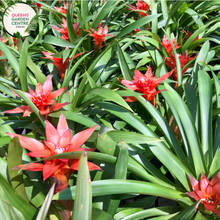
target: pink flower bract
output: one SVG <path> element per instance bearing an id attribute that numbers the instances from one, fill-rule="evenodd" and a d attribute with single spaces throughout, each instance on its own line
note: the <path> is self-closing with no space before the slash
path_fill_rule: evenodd
<path id="1" fill-rule="evenodd" d="M 61 24 L 62 28 L 58 27 L 54 25 L 51 25 L 53 29 L 54 29 L 61 33 L 62 35 L 60 38 L 64 40 L 70 41 L 67 27 L 67 23 L 66 19 L 62 18 L 63 24 Z M 78 27 L 78 23 L 76 23 L 73 25 L 75 32 L 76 30 L 76 35 L 79 36 L 80 36 L 80 33 Z"/>
<path id="2" fill-rule="evenodd" d="M 38 109 L 40 114 L 44 116 L 46 119 L 50 112 L 57 110 L 70 103 L 58 103 L 54 100 L 53 99 L 60 95 L 64 92 L 65 88 L 62 88 L 52 92 L 52 75 L 50 75 L 44 83 L 43 86 L 39 82 L 37 85 L 35 91 L 33 91 L 29 86 L 29 93 L 25 92 L 24 93 L 35 105 Z M 6 111 L 2 113 L 20 113 L 24 112 L 23 117 L 30 115 L 33 111 L 29 106 L 21 106 L 14 109 Z M 18 96 L 17 94 L 14 95 Z"/>
<path id="3" fill-rule="evenodd" d="M 142 11 L 147 11 L 145 12 L 149 11 L 149 7 L 150 8 L 148 4 L 147 3 L 142 1 L 143 0 L 138 0 L 138 2 L 136 4 L 137 7 L 131 5 L 127 5 L 130 7 L 129 10 L 142 10 L 137 12 L 139 13 L 141 17 L 148 16 L 148 14 Z"/>
<path id="4" fill-rule="evenodd" d="M 208 211 L 211 211 L 218 215 L 220 218 L 220 209 L 216 207 L 219 205 L 220 205 L 220 172 L 218 172 L 217 175 L 212 178 L 211 182 L 208 180 L 206 176 L 202 173 L 201 177 L 200 182 L 199 182 L 191 176 L 188 173 L 188 177 L 190 181 L 193 191 L 191 192 L 187 192 L 186 194 L 193 198 L 197 201 L 201 200 L 201 202 Z"/>
<path id="5" fill-rule="evenodd" d="M 134 71 L 134 79 L 131 81 L 126 80 L 122 80 L 120 81 L 123 85 L 132 90 L 135 91 L 135 90 L 139 92 L 144 94 L 143 97 L 153 104 L 155 107 L 155 95 L 165 90 L 158 91 L 156 90 L 156 86 L 158 85 L 164 80 L 169 77 L 172 73 L 172 71 L 167 73 L 160 77 L 156 79 L 156 76 L 153 76 L 153 74 L 150 66 L 149 66 L 147 71 L 144 76 L 141 72 L 140 72 L 137 70 Z M 131 102 L 135 101 L 136 100 L 135 97 L 130 97 L 126 99 L 126 101 Z"/>
<path id="6" fill-rule="evenodd" d="M 165 34 L 164 37 L 163 37 L 161 45 L 167 50 L 168 54 L 171 54 L 173 50 L 172 47 L 171 43 L 167 38 Z M 173 45 L 174 43 L 174 48 L 176 49 L 180 47 L 179 45 L 178 47 L 176 42 L 175 44 L 176 38 L 172 40 Z"/>
<path id="7" fill-rule="evenodd" d="M 105 37 L 108 36 L 115 36 L 111 34 L 107 34 L 108 32 L 108 26 L 106 26 L 103 28 L 99 28 L 101 26 L 98 26 L 98 29 L 97 31 L 93 31 L 95 30 L 91 28 L 89 29 L 92 31 L 84 30 L 90 33 L 89 36 L 93 37 L 95 42 L 95 48 L 97 49 L 101 48 L 103 40 L 104 41 L 105 41 Z"/>
<path id="8" fill-rule="evenodd" d="M 63 58 L 60 58 L 52 56 L 50 56 L 55 54 L 53 53 L 43 51 L 40 51 L 46 56 L 41 58 L 46 59 L 50 59 L 57 68 L 59 73 L 59 75 L 62 81 L 64 80 L 65 72 L 67 68 L 69 60 L 71 59 L 69 58 L 67 58 L 64 63 L 63 60 Z M 83 51 L 82 53 L 77 54 L 73 57 L 75 58 L 84 53 Z"/>
<path id="9" fill-rule="evenodd" d="M 92 151 L 96 149 L 81 148 L 81 147 L 91 135 L 94 131 L 98 125 L 80 132 L 71 137 L 71 131 L 68 127 L 64 114 L 61 115 L 58 122 L 57 129 L 48 121 L 46 121 L 46 139 L 43 144 L 38 140 L 27 137 L 22 136 L 14 133 L 7 133 L 11 138 L 15 137 L 19 137 L 20 142 L 21 146 L 31 151 L 28 155 L 32 157 L 39 157 L 43 158 L 58 154 L 67 152 L 82 151 Z M 52 160 L 48 160 L 44 161 L 44 164 L 38 163 L 33 163 L 24 168 L 24 170 L 39 171 L 43 171 L 43 181 L 50 177 L 51 179 L 56 178 L 58 182 L 57 183 L 55 193 L 59 192 L 67 187 L 69 178 L 74 171 L 74 170 L 78 170 L 79 159 L 56 159 Z M 100 167 L 88 161 L 89 170 L 101 170 Z M 26 165 L 22 164 L 12 169 L 20 169 Z"/>
<path id="10" fill-rule="evenodd" d="M 183 76 L 184 74 L 188 69 L 191 65 L 187 67 L 184 68 L 184 67 L 190 60 L 194 59 L 197 55 L 193 57 L 188 56 L 188 51 L 186 51 L 183 55 L 179 54 L 177 54 L 180 61 L 182 73 Z M 173 54 L 170 54 L 170 56 L 165 62 L 166 65 L 170 67 L 171 70 L 174 70 L 172 75 L 174 80 L 177 80 L 177 76 L 176 65 L 175 58 Z"/>

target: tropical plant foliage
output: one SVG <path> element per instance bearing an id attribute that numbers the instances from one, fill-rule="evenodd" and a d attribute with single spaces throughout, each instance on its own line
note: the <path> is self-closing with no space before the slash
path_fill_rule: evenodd
<path id="1" fill-rule="evenodd" d="M 0 219 L 55 219 L 92 220 L 177 219 L 220 219 L 220 150 L 220 79 L 218 59 L 220 47 L 219 29 L 220 25 L 219 8 L 220 1 L 184 1 L 148 0 L 144 1 L 100 0 L 46 1 L 31 0 L 26 2 L 34 8 L 37 14 L 29 25 L 30 36 L 23 38 L 15 38 L 6 33 L 1 22 L 0 56 Z M 0 17 L 9 5 L 18 1 L 9 2 L 4 0 L 0 2 Z M 161 207 L 159 203 L 161 198 L 175 201 L 174 205 Z"/>

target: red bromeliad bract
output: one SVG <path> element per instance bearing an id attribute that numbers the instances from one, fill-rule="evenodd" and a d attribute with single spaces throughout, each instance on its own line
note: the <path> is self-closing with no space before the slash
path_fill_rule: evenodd
<path id="1" fill-rule="evenodd" d="M 81 147 L 94 131 L 98 125 L 80 132 L 71 137 L 71 131 L 68 127 L 64 114 L 61 115 L 58 122 L 57 129 L 48 121 L 46 121 L 46 139 L 44 142 L 44 144 L 37 140 L 32 138 L 26 137 L 13 133 L 7 133 L 11 138 L 15 137 L 19 137 L 20 142 L 21 146 L 31 151 L 28 155 L 32 157 L 39 157 L 43 158 L 58 154 L 67 152 L 82 151 L 92 151 L 96 149 L 81 148 Z M 25 167 L 24 170 L 39 171 L 43 171 L 43 178 L 44 182 L 47 178 L 51 177 L 53 182 L 56 177 L 57 183 L 55 193 L 59 192 L 67 187 L 69 178 L 74 171 L 74 170 L 78 170 L 79 159 L 73 159 L 75 160 L 67 159 L 55 159 L 53 160 L 48 160 L 44 161 L 44 164 L 38 163 L 33 163 Z M 89 170 L 101 170 L 100 167 L 88 161 Z M 19 169 L 23 168 L 26 164 L 22 164 L 12 169 Z"/>
<path id="2" fill-rule="evenodd" d="M 123 85 L 132 90 L 135 91 L 135 90 L 141 93 L 144 93 L 143 97 L 153 104 L 155 107 L 155 95 L 161 92 L 162 91 L 166 91 L 164 90 L 157 91 L 156 88 L 157 84 L 158 85 L 164 80 L 169 77 L 172 73 L 172 71 L 167 73 L 160 77 L 156 79 L 156 76 L 153 76 L 153 74 L 150 66 L 149 66 L 147 71 L 144 76 L 141 72 L 140 72 L 137 70 L 134 71 L 134 79 L 131 81 L 126 80 L 122 80 L 120 81 Z M 134 97 L 130 97 L 126 99 L 126 101 L 131 102 L 136 101 L 136 98 Z"/>
<path id="3" fill-rule="evenodd" d="M 189 39 L 193 33 L 189 32 L 187 32 L 184 30 L 183 30 Z M 197 36 L 193 41 L 193 42 L 199 39 L 199 36 Z"/>
<path id="4" fill-rule="evenodd" d="M 182 73 L 183 76 L 184 74 L 188 69 L 189 67 L 190 69 L 191 65 L 185 68 L 184 67 L 190 60 L 194 59 L 197 55 L 193 57 L 188 56 L 188 51 L 184 51 L 186 52 L 182 55 L 181 54 L 177 54 L 180 61 Z M 167 60 L 165 62 L 166 65 L 170 67 L 171 70 L 174 70 L 172 75 L 174 80 L 177 80 L 177 74 L 175 58 L 173 54 L 170 54 L 170 57 L 167 57 Z"/>
<path id="5" fill-rule="evenodd" d="M 138 11 L 138 13 L 139 13 L 141 17 L 148 16 L 148 14 L 144 12 L 141 12 L 144 11 L 149 11 L 149 7 L 150 8 L 148 4 L 147 3 L 142 1 L 143 0 L 138 0 L 138 4 L 137 2 L 136 5 L 137 7 L 131 5 L 127 5 L 130 7 L 129 10 L 142 10 L 142 11 Z"/>
<path id="6" fill-rule="evenodd" d="M 169 55 L 171 54 L 173 50 L 172 47 L 171 43 L 167 38 L 165 34 L 164 37 L 163 37 L 161 45 L 165 48 Z M 172 40 L 172 42 L 174 46 L 175 49 L 177 49 L 181 46 L 177 46 L 178 43 L 175 43 L 176 39 L 176 38 Z"/>
<path id="7" fill-rule="evenodd" d="M 58 69 L 59 75 L 62 80 L 63 81 L 65 74 L 66 68 L 67 70 L 68 63 L 70 59 L 71 58 L 68 58 L 64 61 L 66 62 L 63 62 L 63 58 L 61 58 L 50 56 L 54 54 L 54 53 L 47 52 L 43 51 L 40 51 L 46 56 L 41 58 L 46 59 L 50 59 L 57 68 Z"/>
<path id="8" fill-rule="evenodd" d="M 193 198 L 197 201 L 201 200 L 201 202 L 208 211 L 211 211 L 218 215 L 220 218 L 220 208 L 216 207 L 220 205 L 220 171 L 219 171 L 216 176 L 214 176 L 210 182 L 204 174 L 202 173 L 201 177 L 200 182 L 199 182 L 191 176 L 192 175 L 187 174 L 191 184 L 193 191 L 191 192 L 187 192 L 186 194 Z"/>
<path id="9" fill-rule="evenodd" d="M 62 18 L 63 24 L 61 24 L 62 28 L 60 28 L 54 25 L 51 25 L 53 29 L 54 29 L 61 33 L 62 35 L 60 38 L 64 40 L 70 41 L 70 39 L 68 34 L 67 23 L 66 19 Z M 77 36 L 80 36 L 80 33 L 78 27 L 78 23 L 75 23 L 73 26 Z"/>
<path id="10" fill-rule="evenodd" d="M 111 34 L 107 34 L 108 32 L 108 28 L 107 24 L 104 28 L 100 28 L 100 24 L 98 27 L 98 30 L 96 31 L 93 30 L 95 29 L 90 28 L 91 31 L 88 30 L 84 30 L 90 33 L 89 36 L 92 36 L 94 38 L 95 44 L 95 49 L 97 49 L 101 48 L 103 40 L 104 41 L 105 41 L 105 37 L 108 36 L 113 36 L 113 37 L 115 36 Z"/>
<path id="11" fill-rule="evenodd" d="M 40 51 L 46 56 L 41 58 L 46 59 L 50 59 L 57 68 L 59 73 L 59 75 L 62 81 L 64 80 L 65 72 L 67 68 L 69 60 L 71 59 L 69 58 L 67 58 L 64 63 L 63 60 L 63 58 L 61 58 L 50 56 L 54 54 L 54 53 L 47 52 L 43 51 Z M 84 53 L 83 51 L 82 53 L 76 54 L 74 57 L 74 59 Z"/>
<path id="12" fill-rule="evenodd" d="M 46 119 L 50 112 L 58 110 L 63 107 L 70 103 L 58 103 L 54 100 L 53 99 L 60 95 L 64 92 L 65 88 L 62 88 L 52 92 L 52 75 L 50 75 L 44 83 L 43 85 L 40 83 L 37 84 L 35 91 L 33 91 L 29 86 L 29 93 L 25 92 L 24 93 L 35 105 L 38 109 L 40 114 L 44 116 Z M 6 111 L 2 113 L 20 113 L 24 112 L 23 117 L 29 116 L 33 111 L 29 106 L 21 106 L 14 109 Z M 15 95 L 19 97 L 16 93 Z"/>
<path id="13" fill-rule="evenodd" d="M 68 6 L 68 1 L 66 4 L 64 1 L 64 5 L 60 7 L 54 7 L 56 11 L 60 12 L 61 13 L 67 14 Z"/>

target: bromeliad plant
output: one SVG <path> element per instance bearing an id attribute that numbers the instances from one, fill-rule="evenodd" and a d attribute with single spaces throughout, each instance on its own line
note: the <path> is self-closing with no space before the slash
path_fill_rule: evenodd
<path id="1" fill-rule="evenodd" d="M 117 220 L 122 219 L 218 219 L 220 203 L 219 196 L 219 147 L 220 143 L 219 98 L 219 67 L 218 63 L 219 41 L 218 31 L 219 27 L 218 5 L 219 1 L 212 2 L 164 1 L 59 1 L 49 2 L 33 0 L 34 5 L 40 4 L 38 15 L 29 27 L 32 31 L 27 39 L 17 39 L 16 45 L 13 38 L 4 32 L 2 27 L 0 46 L 1 53 L 0 78 L 0 145 L 0 215 L 1 219 L 92 219 L 96 220 L 111 219 Z M 161 198 L 176 201 L 172 206 L 160 207 Z M 7 8 L 7 2 L 2 1 L 0 10 Z"/>

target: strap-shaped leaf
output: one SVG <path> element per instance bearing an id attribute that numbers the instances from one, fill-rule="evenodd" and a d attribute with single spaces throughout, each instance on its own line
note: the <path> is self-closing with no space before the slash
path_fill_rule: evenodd
<path id="1" fill-rule="evenodd" d="M 207 167 L 209 167 L 213 159 L 213 155 L 212 134 L 212 89 L 211 80 L 209 76 L 205 71 L 201 70 L 198 73 L 198 86 L 199 96 L 200 114 L 201 134 L 201 142 L 204 156 L 206 161 Z"/>
<path id="2" fill-rule="evenodd" d="M 186 105 L 182 99 L 175 90 L 171 88 L 168 84 L 165 84 L 165 87 L 168 91 L 167 95 L 168 94 L 172 101 L 178 114 L 183 126 L 188 140 L 192 155 L 196 173 L 198 175 L 200 175 L 202 171 L 205 175 L 207 173 L 207 169 L 204 156 L 201 145 L 200 144 L 198 134 L 192 117 L 189 110 Z"/>
<path id="3" fill-rule="evenodd" d="M 87 162 L 87 155 L 86 151 L 84 151 L 80 158 L 79 165 L 76 187 L 76 193 L 74 205 L 72 220 L 86 220 L 91 219 L 92 211 L 92 195 L 91 182 L 88 165 Z"/>

